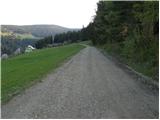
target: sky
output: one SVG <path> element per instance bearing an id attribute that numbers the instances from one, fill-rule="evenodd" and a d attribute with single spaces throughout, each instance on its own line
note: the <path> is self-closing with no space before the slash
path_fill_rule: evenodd
<path id="1" fill-rule="evenodd" d="M 89 23 L 89 22 L 93 20 L 93 17 L 97 8 L 96 4 L 100 0 L 0 0 L 0 24 L 19 25 L 24 25 L 43 24 L 53 24 L 62 26 L 70 28 L 82 28 L 82 26 L 86 27 Z"/>

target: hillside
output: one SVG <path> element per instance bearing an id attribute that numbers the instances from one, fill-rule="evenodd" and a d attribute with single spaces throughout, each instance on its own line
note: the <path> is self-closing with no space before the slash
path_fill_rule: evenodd
<path id="1" fill-rule="evenodd" d="M 27 45 L 31 45 L 34 46 L 35 42 L 40 39 L 44 38 L 44 37 L 52 35 L 54 38 L 55 34 L 63 33 L 68 31 L 79 30 L 77 29 L 71 29 L 55 25 L 26 25 L 22 26 L 14 25 L 1 25 L 1 29 L 0 33 L 1 37 L 2 47 L 1 52 L 2 50 L 2 54 L 6 53 L 10 55 L 14 53 L 13 52 L 18 48 L 21 48 L 22 51 L 24 51 L 24 49 Z"/>
<path id="2" fill-rule="evenodd" d="M 3 35 L 7 33 L 12 34 L 10 33 L 17 34 L 23 34 L 27 35 L 25 34 L 31 35 L 35 37 L 45 37 L 50 35 L 54 36 L 56 34 L 65 32 L 69 31 L 78 30 L 76 29 L 72 29 L 63 27 L 56 25 L 25 25 L 21 26 L 15 25 L 1 25 L 1 30 Z"/>

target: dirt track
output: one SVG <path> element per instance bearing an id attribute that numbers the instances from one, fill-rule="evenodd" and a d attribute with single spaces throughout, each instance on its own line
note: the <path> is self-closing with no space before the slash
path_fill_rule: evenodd
<path id="1" fill-rule="evenodd" d="M 156 94 L 144 87 L 138 82 L 120 68 L 115 65 L 115 64 L 100 53 L 96 48 L 92 47 L 86 47 L 61 67 L 56 70 L 56 72 L 50 74 L 39 83 L 26 90 L 25 92 L 15 97 L 5 105 L 2 106 L 2 118 L 158 118 L 158 93 Z"/>

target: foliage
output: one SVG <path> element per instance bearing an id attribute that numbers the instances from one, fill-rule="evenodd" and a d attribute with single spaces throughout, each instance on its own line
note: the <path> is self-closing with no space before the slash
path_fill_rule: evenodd
<path id="1" fill-rule="evenodd" d="M 81 35 L 80 31 L 69 31 L 66 33 L 56 34 L 54 38 L 54 43 L 62 43 L 66 42 L 71 43 L 79 41 L 81 39 Z"/>
<path id="2" fill-rule="evenodd" d="M 158 51 L 159 23 L 159 16 L 158 12 L 159 8 L 159 4 L 158 1 L 99 1 L 98 5 L 97 3 L 97 8 L 96 15 L 92 23 L 89 24 L 85 30 L 88 30 L 84 33 L 92 33 L 91 36 L 87 36 L 87 40 L 88 39 L 92 40 L 93 44 L 95 45 L 107 47 L 106 50 L 108 50 L 112 53 L 114 53 L 122 58 L 128 64 L 133 65 L 133 67 L 137 65 L 138 66 L 140 65 L 144 69 L 139 71 L 156 79 L 158 78 L 158 67 L 159 61 Z M 149 72 L 143 72 L 146 71 L 145 69 L 152 70 Z M 139 67 L 135 67 L 135 69 L 137 68 Z"/>
<path id="3" fill-rule="evenodd" d="M 48 44 L 52 44 L 52 40 L 53 42 L 52 37 L 53 36 L 49 36 L 47 37 L 46 37 L 42 39 L 37 41 L 35 45 L 37 49 L 41 49 L 42 48 L 47 47 Z"/>
<path id="4" fill-rule="evenodd" d="M 88 27 L 80 29 L 82 30 L 76 31 L 69 31 L 65 33 L 57 34 L 55 35 L 54 39 L 54 43 L 72 43 L 81 41 L 85 41 L 90 40 L 91 37 L 92 39 L 93 30 L 92 23 L 91 22 L 88 26 Z"/>
<path id="5" fill-rule="evenodd" d="M 1 36 L 1 54 L 5 54 L 5 53 L 9 55 L 12 55 L 17 48 L 20 48 L 23 53 L 24 51 L 26 46 L 30 45 L 35 46 L 35 44 L 37 40 L 38 39 L 21 39 L 23 40 L 15 38 L 14 37 L 9 35 L 10 36 Z"/>

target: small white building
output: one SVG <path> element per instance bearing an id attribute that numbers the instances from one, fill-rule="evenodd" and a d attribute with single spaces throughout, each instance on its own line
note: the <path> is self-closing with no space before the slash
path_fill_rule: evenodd
<path id="1" fill-rule="evenodd" d="M 25 53 L 31 52 L 36 49 L 32 46 L 30 45 L 28 45 L 25 50 Z"/>

